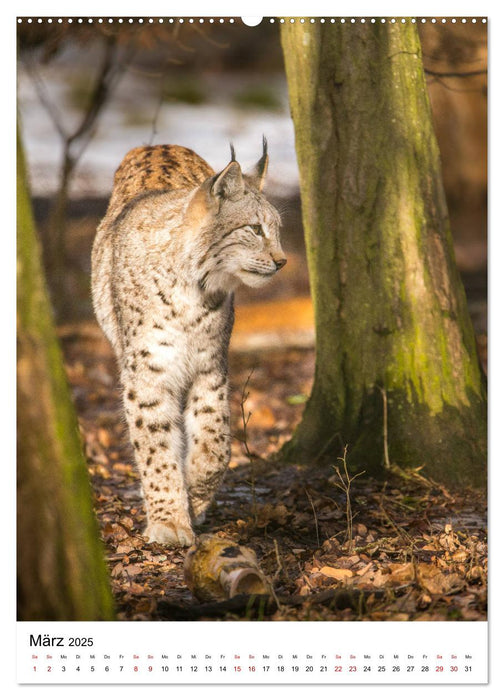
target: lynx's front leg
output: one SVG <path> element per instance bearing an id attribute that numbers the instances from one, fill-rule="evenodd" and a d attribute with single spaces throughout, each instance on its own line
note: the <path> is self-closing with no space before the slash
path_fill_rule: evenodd
<path id="1" fill-rule="evenodd" d="M 172 546 L 190 546 L 194 540 L 183 468 L 184 443 L 180 402 L 176 389 L 171 389 L 160 368 L 148 362 L 140 373 L 130 371 L 123 377 L 125 410 L 138 468 L 140 473 L 147 517 L 147 525 L 144 534 L 149 540 Z M 157 374 L 155 379 L 149 375 Z M 152 382 L 146 380 L 148 376 Z"/>
<path id="2" fill-rule="evenodd" d="M 187 453 L 185 463 L 186 482 L 188 487 L 190 508 L 194 524 L 199 524 L 204 521 L 205 512 L 222 480 L 229 462 L 231 441 L 229 419 L 229 406 L 227 376 L 221 371 L 216 370 L 199 374 L 189 392 L 184 416 L 187 442 Z"/>

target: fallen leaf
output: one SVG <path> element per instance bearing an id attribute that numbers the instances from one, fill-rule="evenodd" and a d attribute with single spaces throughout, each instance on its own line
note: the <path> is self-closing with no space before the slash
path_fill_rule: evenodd
<path id="1" fill-rule="evenodd" d="M 434 565 L 426 564 L 419 564 L 417 568 L 417 575 L 420 585 L 431 594 L 441 595 L 452 594 L 461 590 L 465 587 L 465 582 L 457 574 L 443 573 Z"/>
<path id="2" fill-rule="evenodd" d="M 374 562 L 370 561 L 368 563 L 360 569 L 358 570 L 356 575 L 360 577 L 363 576 L 368 573 L 368 571 L 372 569 L 373 567 L 373 563 Z"/>
<path id="3" fill-rule="evenodd" d="M 349 578 L 353 577 L 354 573 L 348 569 L 340 569 L 327 566 L 323 566 L 318 572 L 329 577 L 340 581 L 344 581 Z"/>
<path id="4" fill-rule="evenodd" d="M 389 582 L 393 585 L 403 585 L 411 582 L 415 580 L 415 568 L 413 562 L 406 562 L 408 563 L 396 564 L 392 563 L 390 566 Z"/>
<path id="5" fill-rule="evenodd" d="M 360 588 L 372 586 L 377 588 L 381 588 L 389 585 L 389 573 L 380 568 L 373 568 L 377 565 L 371 562 L 372 568 L 365 568 L 363 575 L 358 574 L 355 580 L 355 585 Z"/>
<path id="6" fill-rule="evenodd" d="M 452 560 L 456 562 L 462 562 L 466 561 L 468 557 L 468 553 L 464 550 L 462 549 L 458 549 L 460 550 L 454 552 L 451 557 Z"/>

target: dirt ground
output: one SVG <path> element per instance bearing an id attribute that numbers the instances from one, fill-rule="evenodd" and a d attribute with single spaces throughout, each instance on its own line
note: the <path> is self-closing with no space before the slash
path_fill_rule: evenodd
<path id="1" fill-rule="evenodd" d="M 486 620 L 487 546 L 485 498 L 482 492 L 449 490 L 422 476 L 421 470 L 393 470 L 380 482 L 361 474 L 344 490 L 344 462 L 321 469 L 282 464 L 274 457 L 299 420 L 314 376 L 314 351 L 310 347 L 247 350 L 241 342 L 230 357 L 233 448 L 230 468 L 217 498 L 198 533 L 217 533 L 253 549 L 275 592 L 275 598 L 237 598 L 230 602 L 201 604 L 193 597 L 184 580 L 183 567 L 185 551 L 147 543 L 141 535 L 145 520 L 139 484 L 120 404 L 115 363 L 109 346 L 94 321 L 83 321 L 59 327 L 67 368 L 78 415 L 119 618 L 124 620 L 205 619 L 335 620 Z"/>

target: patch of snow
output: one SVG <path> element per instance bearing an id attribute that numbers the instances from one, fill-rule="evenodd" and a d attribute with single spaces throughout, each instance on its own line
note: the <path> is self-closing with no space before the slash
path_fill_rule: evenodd
<path id="1" fill-rule="evenodd" d="M 164 103 L 159 111 L 153 139 L 153 117 L 156 112 L 158 98 L 154 90 L 147 90 L 137 77 L 129 77 L 127 82 L 123 79 L 98 120 L 96 132 L 78 164 L 71 188 L 71 197 L 109 196 L 115 171 L 128 149 L 148 143 L 170 143 L 187 146 L 197 152 L 216 170 L 222 169 L 229 161 L 229 143 L 233 141 L 238 159 L 245 171 L 253 166 L 261 156 L 263 134 L 267 137 L 270 162 L 267 187 L 270 194 L 289 197 L 298 191 L 298 173 L 295 150 L 293 125 L 289 114 L 286 87 L 283 80 L 277 79 L 274 88 L 280 96 L 281 110 L 271 111 L 255 108 L 237 108 L 229 98 L 235 78 L 215 77 L 206 78 L 213 84 L 209 92 L 213 97 L 209 102 L 199 105 Z M 31 79 L 21 67 L 18 76 L 18 93 L 24 141 L 29 166 L 32 194 L 39 196 L 50 196 L 57 190 L 62 154 L 61 139 L 47 112 L 42 106 Z M 43 77 L 47 95 L 56 107 L 67 130 L 74 129 L 79 117 L 68 101 L 69 78 L 62 68 L 45 70 Z M 239 78 L 239 84 L 243 85 L 246 78 Z"/>

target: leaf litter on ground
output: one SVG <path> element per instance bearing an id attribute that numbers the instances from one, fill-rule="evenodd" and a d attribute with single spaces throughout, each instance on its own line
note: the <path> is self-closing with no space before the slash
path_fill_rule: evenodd
<path id="1" fill-rule="evenodd" d="M 128 620 L 193 619 L 352 620 L 486 620 L 487 557 L 486 502 L 482 491 L 449 489 L 425 477 L 419 468 L 407 470 L 392 467 L 384 483 L 362 474 L 352 480 L 347 495 L 333 466 L 324 469 L 281 464 L 273 458 L 292 433 L 304 410 L 304 402 L 297 398 L 309 396 L 314 368 L 314 350 L 283 349 L 232 354 L 230 360 L 233 446 L 230 470 L 200 532 L 211 532 L 232 538 L 256 551 L 260 565 L 272 582 L 278 599 L 262 604 L 198 605 L 183 581 L 184 551 L 146 542 L 141 535 L 145 522 L 139 482 L 122 414 L 116 367 L 110 348 L 94 323 L 84 322 L 61 331 L 66 367 L 76 406 L 119 619 Z M 246 430 L 241 419 L 244 385 L 247 389 Z M 351 505 L 352 523 L 348 528 L 348 497 Z"/>

